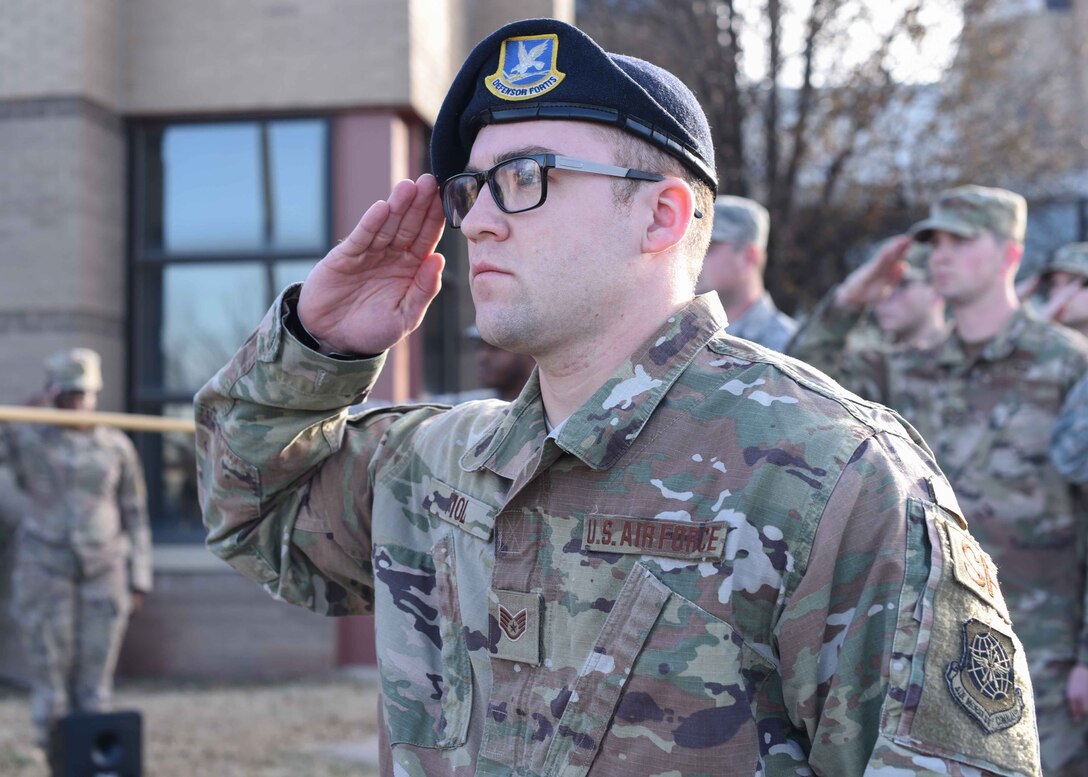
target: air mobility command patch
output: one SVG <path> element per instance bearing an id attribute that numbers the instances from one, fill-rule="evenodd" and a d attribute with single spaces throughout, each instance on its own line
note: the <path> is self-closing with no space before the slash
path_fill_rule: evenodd
<path id="1" fill-rule="evenodd" d="M 566 76 L 557 70 L 558 36 L 554 34 L 512 37 L 502 41 L 497 71 L 485 77 L 485 86 L 495 96 L 507 101 L 518 101 L 534 98 L 553 90 Z"/>
<path id="2" fill-rule="evenodd" d="M 989 734 L 1012 727 L 1021 720 L 1025 708 L 1020 688 L 1016 685 L 1013 665 L 1016 647 L 1012 638 L 994 627 L 972 618 L 963 622 L 963 652 L 960 660 L 949 663 L 945 675 L 948 687 L 955 701 Z"/>

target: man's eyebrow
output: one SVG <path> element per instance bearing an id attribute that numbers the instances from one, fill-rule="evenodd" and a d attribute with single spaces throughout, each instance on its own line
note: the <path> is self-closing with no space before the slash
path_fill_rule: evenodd
<path id="1" fill-rule="evenodd" d="M 514 149 L 501 153 L 495 156 L 492 161 L 492 166 L 517 157 L 541 154 L 552 154 L 557 153 L 552 149 L 540 146 L 527 146 L 522 148 Z M 465 172 L 481 172 L 482 168 L 476 168 L 470 164 L 466 166 Z"/>

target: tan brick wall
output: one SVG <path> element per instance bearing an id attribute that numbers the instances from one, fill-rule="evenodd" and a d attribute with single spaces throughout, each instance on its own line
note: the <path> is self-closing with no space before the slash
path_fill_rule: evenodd
<path id="1" fill-rule="evenodd" d="M 408 3 L 401 0 L 210 0 L 141 0 L 127 4 L 123 19 L 128 112 L 138 114 L 321 108 L 344 106 L 406 104 L 408 95 Z"/>
<path id="2" fill-rule="evenodd" d="M 119 105 L 121 83 L 119 65 L 118 14 L 121 0 L 3 0 L 0 4 L 0 100 L 34 98 L 49 96 L 85 95 L 105 105 L 115 107 Z"/>
<path id="3" fill-rule="evenodd" d="M 0 153 L 0 243 L 5 249 L 4 263 L 11 268 L 0 287 L 0 402 L 21 401 L 29 392 L 41 388 L 41 357 L 64 346 L 85 345 L 102 351 L 107 388 L 102 397 L 104 409 L 120 409 L 123 390 L 125 291 L 125 251 L 124 140 L 121 123 L 101 110 L 77 100 L 62 99 L 10 106 L 0 103 L 0 149 L 14 149 L 15 153 Z"/>

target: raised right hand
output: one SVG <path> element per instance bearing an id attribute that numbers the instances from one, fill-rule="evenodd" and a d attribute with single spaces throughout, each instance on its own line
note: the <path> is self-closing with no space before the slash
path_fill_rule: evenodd
<path id="1" fill-rule="evenodd" d="M 849 275 L 842 283 L 836 292 L 834 302 L 837 307 L 850 310 L 856 310 L 874 304 L 884 297 L 902 277 L 906 269 L 905 256 L 911 242 L 910 235 L 900 235 L 885 242 L 876 255 Z"/>
<path id="2" fill-rule="evenodd" d="M 444 218 L 435 178 L 427 173 L 416 181 L 404 180 L 397 183 L 388 199 L 376 202 L 368 209 L 352 232 L 312 269 L 301 288 L 297 311 L 302 325 L 321 343 L 322 351 L 373 356 L 387 350 L 420 325 L 427 308 L 440 289 L 444 257 L 433 252 L 443 231 Z"/>

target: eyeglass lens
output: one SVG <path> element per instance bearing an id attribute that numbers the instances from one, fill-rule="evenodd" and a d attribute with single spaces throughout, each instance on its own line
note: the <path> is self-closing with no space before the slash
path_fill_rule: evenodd
<path id="1" fill-rule="evenodd" d="M 493 198 L 500 209 L 508 213 L 516 213 L 534 208 L 540 204 L 543 191 L 543 170 L 536 160 L 529 158 L 516 158 L 501 163 L 485 173 L 465 174 L 452 177 L 443 187 L 443 203 L 447 217 L 452 227 L 459 227 L 462 221 L 474 204 L 479 194 L 480 178 L 486 178 Z"/>

